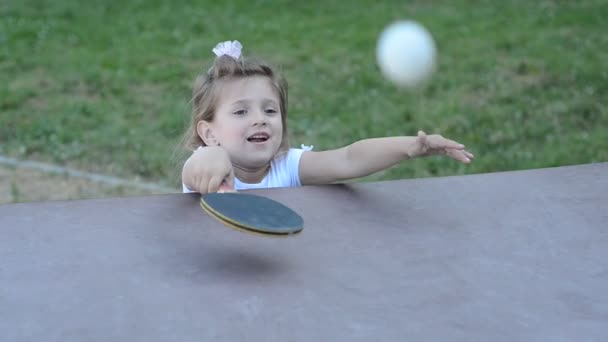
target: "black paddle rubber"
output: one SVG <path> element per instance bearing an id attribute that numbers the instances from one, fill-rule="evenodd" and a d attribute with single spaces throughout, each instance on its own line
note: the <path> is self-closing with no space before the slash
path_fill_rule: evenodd
<path id="1" fill-rule="evenodd" d="M 227 226 L 248 232 L 269 235 L 285 236 L 300 233 L 303 228 L 303 220 L 301 216 L 288 207 L 278 202 L 268 198 L 256 195 L 243 193 L 209 193 L 201 196 L 201 206 L 211 215 L 219 220 Z"/>

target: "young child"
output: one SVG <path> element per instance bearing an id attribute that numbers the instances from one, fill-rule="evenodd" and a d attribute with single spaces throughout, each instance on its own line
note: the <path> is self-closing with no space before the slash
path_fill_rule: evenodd
<path id="1" fill-rule="evenodd" d="M 193 90 L 191 126 L 186 133 L 186 147 L 194 152 L 183 166 L 182 179 L 184 192 L 198 192 L 202 193 L 237 190 L 254 188 L 293 187 L 304 185 L 325 184 L 362 177 L 388 168 L 400 162 L 411 158 L 442 154 L 464 163 L 470 163 L 474 156 L 465 150 L 463 145 L 438 135 L 427 135 L 421 131 L 415 136 L 403 136 L 366 139 L 338 149 L 316 152 L 310 147 L 290 148 L 288 142 L 287 119 L 287 83 L 272 67 L 264 62 L 242 57 L 241 53 L 242 45 L 237 41 L 227 41 L 217 45 L 213 50 L 217 57 L 209 70 L 198 77 Z"/>

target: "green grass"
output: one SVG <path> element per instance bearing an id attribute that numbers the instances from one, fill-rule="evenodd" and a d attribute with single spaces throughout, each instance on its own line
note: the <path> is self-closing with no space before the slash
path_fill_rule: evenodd
<path id="1" fill-rule="evenodd" d="M 198 72 L 207 69 L 212 57 L 211 48 L 219 41 L 238 38 L 245 46 L 244 54 L 261 56 L 280 66 L 290 83 L 290 128 L 292 145 L 313 144 L 319 149 L 335 148 L 366 137 L 415 134 L 418 129 L 439 133 L 467 144 L 477 157 L 473 165 L 466 167 L 440 157 L 409 161 L 365 180 L 375 180 L 491 172 L 608 161 L 608 72 L 604 64 L 608 59 L 608 38 L 604 19 L 608 17 L 608 1 L 522 1 L 395 1 L 231 1 L 127 1 L 25 0 L 21 1 L 0 1 L 0 154 L 68 165 L 91 171 L 175 184 L 172 154 L 188 120 L 190 84 Z M 433 33 L 439 47 L 440 67 L 427 88 L 415 91 L 398 90 L 381 77 L 373 59 L 376 40 L 383 27 L 395 19 L 412 18 L 421 22 Z"/>

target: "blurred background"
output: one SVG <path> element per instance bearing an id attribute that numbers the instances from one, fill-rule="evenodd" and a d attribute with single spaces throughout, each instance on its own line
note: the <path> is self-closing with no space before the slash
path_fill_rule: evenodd
<path id="1" fill-rule="evenodd" d="M 213 57 L 211 49 L 220 41 L 237 39 L 243 43 L 245 55 L 262 57 L 279 66 L 290 83 L 289 124 L 292 146 L 315 145 L 316 150 L 335 148 L 363 138 L 391 135 L 414 135 L 418 129 L 440 134 L 466 144 L 477 157 L 470 167 L 436 157 L 405 162 L 389 170 L 358 181 L 370 181 L 496 172 L 608 161 L 608 69 L 608 38 L 605 21 L 608 16 L 608 0 L 559 1 L 497 0 L 412 1 L 366 0 L 281 1 L 39 0 L 0 0 L 0 203 L 180 192 L 180 166 L 189 153 L 178 146 L 190 115 L 191 84 L 198 73 L 208 69 Z M 423 24 L 434 35 L 439 51 L 439 68 L 426 88 L 410 91 L 397 89 L 381 77 L 375 62 L 375 45 L 382 28 L 397 19 L 413 19 Z"/>

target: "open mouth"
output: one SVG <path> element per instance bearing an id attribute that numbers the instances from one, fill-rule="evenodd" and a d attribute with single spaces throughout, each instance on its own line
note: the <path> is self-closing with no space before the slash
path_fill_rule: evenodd
<path id="1" fill-rule="evenodd" d="M 247 141 L 255 143 L 259 143 L 267 141 L 270 137 L 268 134 L 264 133 L 257 133 L 247 138 Z"/>

